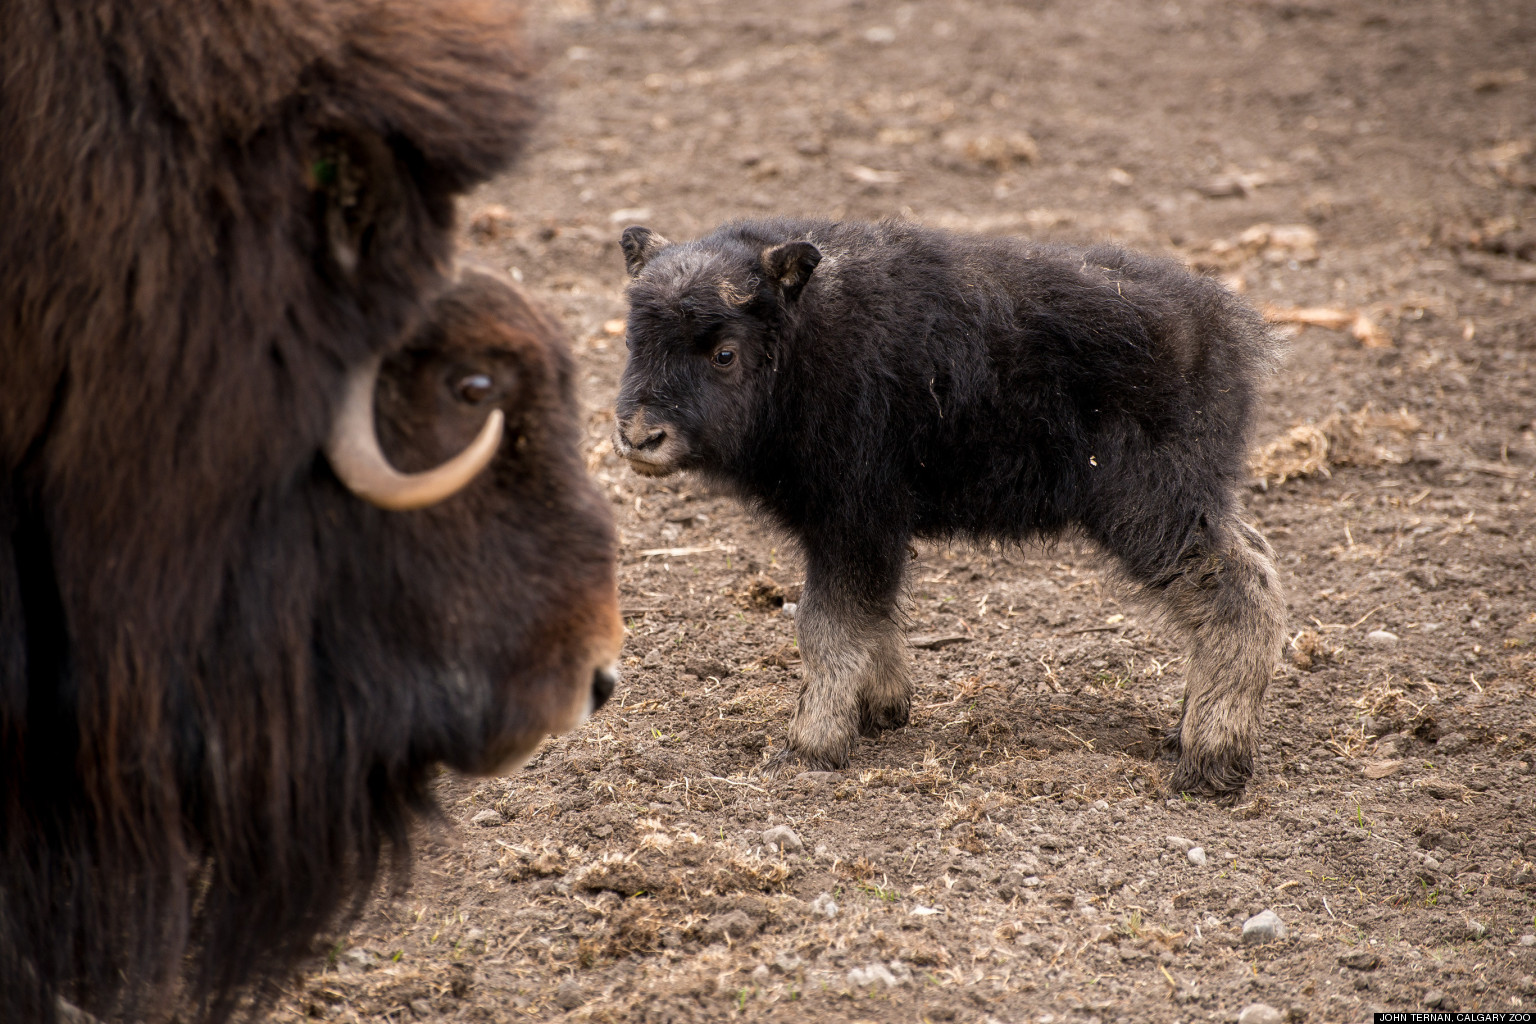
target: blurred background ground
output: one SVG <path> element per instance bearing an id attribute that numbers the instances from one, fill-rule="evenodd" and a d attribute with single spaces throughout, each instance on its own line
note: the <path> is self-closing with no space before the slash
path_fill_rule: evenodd
<path id="1" fill-rule="evenodd" d="M 621 597 L 631 631 L 620 692 L 596 718 L 508 778 L 440 781 L 447 821 L 426 833 L 410 890 L 378 901 L 280 1000 L 274 1019 L 521 1021 L 1206 1021 L 1259 1020 L 1358 1021 L 1375 1009 L 1536 1006 L 1536 773 L 1536 600 L 1532 600 L 1536 296 L 1536 5 L 1506 0 L 1073 2 L 785 0 L 779 3 L 559 1 L 534 5 L 531 25 L 548 55 L 546 116 L 525 162 L 464 204 L 465 245 L 515 274 L 566 323 L 581 366 L 591 468 L 612 498 L 622 537 Z M 696 480 L 642 480 L 624 469 L 606 442 L 623 355 L 621 227 L 638 222 L 683 239 L 732 217 L 780 214 L 911 218 L 947 228 L 1170 250 L 1243 291 L 1290 334 L 1290 354 L 1266 391 L 1249 511 L 1278 550 L 1295 638 L 1271 689 L 1257 777 L 1237 809 L 1165 799 L 1153 734 L 1174 718 L 1183 678 L 1178 646 L 1099 576 L 1092 552 L 1072 542 L 1017 551 L 922 546 L 909 593 L 918 695 L 910 727 L 859 747 L 849 771 L 766 782 L 749 774 L 781 742 L 800 678 L 791 620 L 779 608 L 802 578 L 794 548 Z M 1241 928 L 1264 909 L 1278 915 L 1285 935 L 1256 943 Z"/>

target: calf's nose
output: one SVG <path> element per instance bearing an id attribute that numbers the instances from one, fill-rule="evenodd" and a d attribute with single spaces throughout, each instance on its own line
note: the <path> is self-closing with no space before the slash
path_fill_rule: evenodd
<path id="1" fill-rule="evenodd" d="M 630 448 L 641 451 L 653 449 L 660 445 L 666 438 L 667 432 L 664 427 L 647 428 L 643 411 L 618 420 L 617 426 L 621 440 Z"/>

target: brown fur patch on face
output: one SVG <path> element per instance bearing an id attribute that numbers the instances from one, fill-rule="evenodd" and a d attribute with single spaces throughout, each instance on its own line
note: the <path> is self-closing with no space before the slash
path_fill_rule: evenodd
<path id="1" fill-rule="evenodd" d="M 722 279 L 717 286 L 716 291 L 722 301 L 729 305 L 740 307 L 747 305 L 751 300 L 752 296 L 743 291 L 733 282 L 727 279 Z"/>

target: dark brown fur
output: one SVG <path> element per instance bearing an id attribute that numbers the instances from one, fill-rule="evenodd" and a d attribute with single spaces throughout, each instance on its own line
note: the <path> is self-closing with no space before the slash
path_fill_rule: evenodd
<path id="1" fill-rule="evenodd" d="M 532 114 L 515 18 L 496 0 L 288 0 L 167 4 L 120 0 L 8 0 L 0 6 L 0 584 L 0 1021 L 53 1021 L 61 997 L 106 1018 L 227 1017 L 251 983 L 281 975 L 368 890 L 390 843 L 403 865 L 409 813 L 428 804 L 424 783 L 434 763 L 491 771 L 580 717 L 599 664 L 618 644 L 611 523 L 574 450 L 578 429 L 569 361 L 553 328 L 502 282 L 471 275 L 433 306 L 449 268 L 454 196 L 508 164 Z M 432 509 L 396 514 L 365 505 L 340 485 L 320 452 L 348 370 L 390 350 L 376 396 L 382 444 L 402 469 L 432 465 L 474 433 L 493 403 L 505 409 L 508 430 L 494 462 L 461 493 Z M 452 390 L 464 374 L 489 370 L 496 387 L 456 406 Z"/>

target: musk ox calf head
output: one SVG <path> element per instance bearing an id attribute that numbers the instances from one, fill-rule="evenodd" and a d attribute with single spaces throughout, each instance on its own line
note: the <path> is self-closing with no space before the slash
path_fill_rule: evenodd
<path id="1" fill-rule="evenodd" d="M 515 18 L 492 0 L 292 0 L 149 5 L 131 0 L 8 0 L 0 12 L 0 428 L 0 1021 L 54 1021 L 64 1000 L 109 1020 L 219 1020 L 240 1007 L 258 1015 L 265 992 L 368 892 L 383 860 L 404 865 L 411 813 L 431 803 L 425 785 L 437 763 L 487 773 L 525 760 L 543 736 L 572 727 L 609 693 L 619 638 L 611 518 L 580 463 L 571 364 L 552 325 L 496 276 L 469 272 L 450 280 L 455 196 L 509 164 L 532 111 Z"/>
<path id="2" fill-rule="evenodd" d="M 660 477 L 685 468 L 721 472 L 737 462 L 769 409 L 779 365 L 778 336 L 799 292 L 820 261 L 821 252 L 804 240 L 754 246 L 755 237 L 710 239 L 713 244 L 689 243 L 674 245 L 645 227 L 630 227 L 620 236 L 632 283 L 629 290 L 631 310 L 626 331 L 629 356 L 616 409 L 615 447 L 637 473 Z"/>

